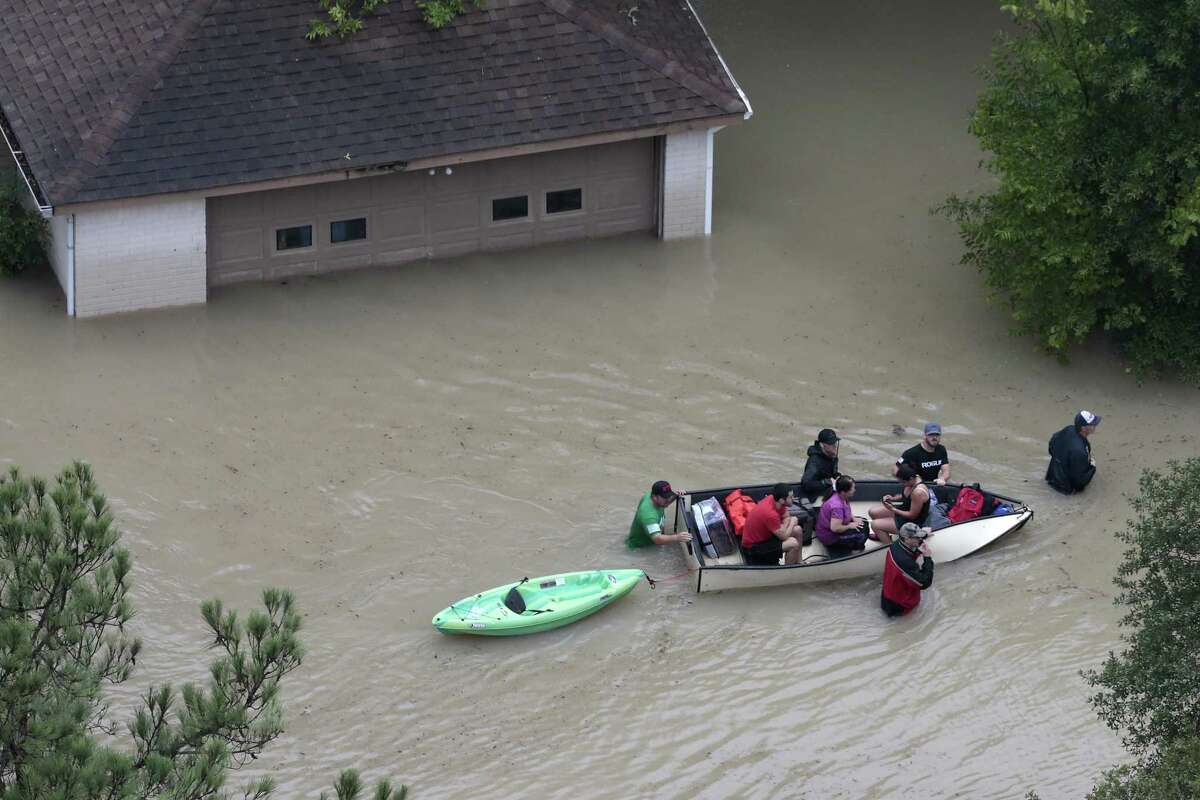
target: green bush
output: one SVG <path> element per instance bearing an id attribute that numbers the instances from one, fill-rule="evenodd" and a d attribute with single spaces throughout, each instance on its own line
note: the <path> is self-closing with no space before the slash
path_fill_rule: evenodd
<path id="1" fill-rule="evenodd" d="M 49 238 L 47 221 L 38 213 L 31 211 L 22 204 L 20 191 L 15 182 L 0 182 L 0 227 L 0 275 L 12 277 L 28 267 L 46 264 L 46 246 Z"/>
<path id="2" fill-rule="evenodd" d="M 1088 796 L 1089 800 L 1197 800 L 1200 796 L 1200 737 L 1189 737 L 1166 748 L 1150 763 L 1139 767 L 1123 766 L 1107 772 L 1102 781 L 1096 785 Z"/>
<path id="3" fill-rule="evenodd" d="M 1117 537 L 1127 545 L 1115 582 L 1121 591 L 1115 602 L 1126 610 L 1121 622 L 1124 651 L 1110 654 L 1100 671 L 1087 673 L 1088 682 L 1099 690 L 1092 700 L 1101 718 L 1114 730 L 1124 732 L 1126 746 L 1139 755 L 1179 740 L 1200 735 L 1200 567 L 1200 457 L 1169 464 L 1165 472 L 1148 470 L 1142 474 L 1133 503 L 1135 517 Z"/>
<path id="4" fill-rule="evenodd" d="M 993 295 L 1009 304 L 1018 333 L 1033 335 L 1041 347 L 1064 358 L 1072 346 L 1099 330 L 1117 336 L 1139 375 L 1172 370 L 1191 383 L 1200 380 L 1200 139 L 1200 3 L 1159 0 L 1021 0 L 1004 6 L 1020 26 L 1018 35 L 1000 36 L 969 128 L 989 154 L 983 165 L 999 179 L 994 190 L 975 198 L 952 197 L 938 209 L 959 224 L 966 251 L 962 261 L 981 270 Z"/>
<path id="5" fill-rule="evenodd" d="M 1091 793 L 1092 800 L 1200 800 L 1200 623 L 1200 457 L 1168 464 L 1166 471 L 1144 471 L 1133 499 L 1134 517 L 1117 537 L 1127 546 L 1114 583 L 1121 589 L 1115 602 L 1126 611 L 1121 619 L 1123 651 L 1110 653 L 1099 671 L 1085 672 L 1086 680 L 1099 691 L 1090 699 L 1103 722 L 1122 734 L 1125 745 L 1139 761 L 1107 772 Z"/>

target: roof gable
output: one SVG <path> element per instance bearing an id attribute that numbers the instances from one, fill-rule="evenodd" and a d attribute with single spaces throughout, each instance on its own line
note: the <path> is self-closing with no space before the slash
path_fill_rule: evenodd
<path id="1" fill-rule="evenodd" d="M 41 7 L 20 20 L 5 19 L 0 66 L 18 77 L 9 88 L 0 87 L 0 104 L 50 202 L 58 204 L 197 189 L 392 163 L 747 112 L 742 98 L 685 0 L 640 0 L 635 23 L 618 0 L 492 0 L 439 32 L 425 28 L 411 0 L 393 0 L 354 38 L 313 43 L 302 36 L 313 9 L 312 0 L 158 0 L 138 6 L 143 16 L 131 27 L 116 0 L 34 0 Z"/>
<path id="2" fill-rule="evenodd" d="M 130 15 L 128 5 L 114 0 L 81 3 L 70 0 L 34 0 L 24 12 L 5 15 L 5 34 L 0 40 L 3 74 L 12 76 L 0 91 L 0 110 L 8 120 L 37 176 L 45 175 L 45 190 L 67 195 L 84 175 L 103 161 L 105 155 L 140 104 L 142 96 L 157 82 L 157 73 L 172 50 L 201 19 L 208 0 L 159 0 Z"/>

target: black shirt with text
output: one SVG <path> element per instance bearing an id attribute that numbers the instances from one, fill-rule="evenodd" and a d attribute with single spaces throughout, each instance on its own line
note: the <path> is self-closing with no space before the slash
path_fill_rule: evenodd
<path id="1" fill-rule="evenodd" d="M 932 452 L 926 451 L 922 445 L 918 443 L 902 453 L 897 463 L 905 463 L 917 471 L 923 481 L 930 482 L 937 479 L 942 465 L 949 463 L 948 453 L 944 445 L 938 444 Z"/>

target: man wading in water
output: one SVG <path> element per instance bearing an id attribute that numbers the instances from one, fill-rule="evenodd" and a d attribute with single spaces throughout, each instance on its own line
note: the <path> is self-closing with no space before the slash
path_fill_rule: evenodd
<path id="1" fill-rule="evenodd" d="M 919 605 L 921 593 L 932 584 L 934 565 L 925 541 L 933 534 L 926 528 L 919 528 L 915 523 L 905 523 L 899 530 L 897 539 L 890 545 L 886 558 L 881 595 L 881 608 L 890 617 L 907 614 Z"/>
<path id="2" fill-rule="evenodd" d="M 667 481 L 655 481 L 649 492 L 642 497 L 636 510 L 626 542 L 627 547 L 633 549 L 677 542 L 691 542 L 691 534 L 685 530 L 676 534 L 664 533 L 662 528 L 666 509 L 678 496 Z"/>
<path id="3" fill-rule="evenodd" d="M 1101 417 L 1086 410 L 1080 410 L 1076 416 L 1073 425 L 1068 425 L 1051 437 L 1048 448 L 1051 459 L 1044 479 L 1058 491 L 1065 494 L 1072 494 L 1083 491 L 1093 478 L 1096 471 L 1095 460 L 1091 453 L 1090 436 L 1100 423 Z"/>

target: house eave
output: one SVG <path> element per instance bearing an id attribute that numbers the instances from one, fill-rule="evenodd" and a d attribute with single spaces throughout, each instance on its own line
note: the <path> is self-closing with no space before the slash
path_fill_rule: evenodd
<path id="1" fill-rule="evenodd" d="M 0 111 L 0 133 L 16 165 L 25 186 L 41 214 L 47 218 L 53 215 L 54 209 L 46 197 L 40 185 L 34 176 L 24 152 L 21 148 L 13 130 L 4 114 Z"/>
<path id="2" fill-rule="evenodd" d="M 717 128 L 741 121 L 744 117 L 741 113 L 709 117 L 705 117 L 674 123 L 621 131 L 592 134 L 531 144 L 492 148 L 413 160 L 407 164 L 407 171 L 411 171 L 507 157 L 618 142 L 704 129 Z"/>
<path id="3" fill-rule="evenodd" d="M 410 172 L 487 160 L 625 141 L 688 131 L 723 127 L 743 120 L 745 115 L 739 113 L 688 120 L 656 126 L 578 136 L 529 144 L 506 146 L 426 157 L 406 162 L 394 161 L 358 167 L 235 184 L 225 184 L 205 187 L 94 199 L 71 201 L 62 205 L 66 207 L 109 203 L 148 197 L 172 195 L 198 195 L 214 197 L 371 177 L 399 172 Z"/>
<path id="4" fill-rule="evenodd" d="M 699 25 L 726 74 L 733 85 L 746 109 L 742 119 L 748 120 L 753 116 L 753 110 L 748 97 L 728 66 L 696 10 L 691 0 L 685 0 L 689 9 Z"/>

